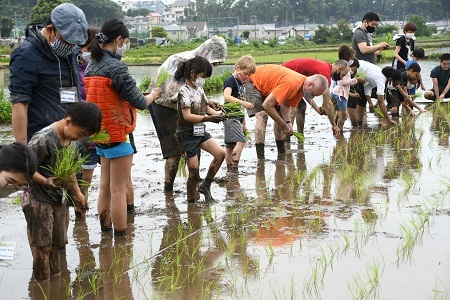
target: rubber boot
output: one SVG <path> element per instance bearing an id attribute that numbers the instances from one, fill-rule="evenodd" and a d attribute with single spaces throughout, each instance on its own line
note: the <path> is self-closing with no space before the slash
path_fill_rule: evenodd
<path id="1" fill-rule="evenodd" d="M 212 180 L 212 178 L 210 178 L 206 177 L 202 183 L 198 188 L 198 192 L 204 195 L 205 197 L 205 201 L 208 202 L 215 202 L 211 194 L 210 188 Z"/>
<path id="2" fill-rule="evenodd" d="M 260 143 L 256 144 L 255 143 L 256 148 L 257 158 L 260 159 L 265 159 L 264 150 L 264 144 Z"/>
<path id="3" fill-rule="evenodd" d="M 276 143 L 278 154 L 281 154 L 286 153 L 286 149 L 284 140 L 276 140 Z"/>

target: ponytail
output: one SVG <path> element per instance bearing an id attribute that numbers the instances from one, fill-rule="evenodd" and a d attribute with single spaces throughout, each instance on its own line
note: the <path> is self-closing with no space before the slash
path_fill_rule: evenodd
<path id="1" fill-rule="evenodd" d="M 128 29 L 123 22 L 117 19 L 107 19 L 104 23 L 99 33 L 96 34 L 94 40 L 91 45 L 91 55 L 92 59 L 96 61 L 100 61 L 103 56 L 103 52 L 102 48 L 100 44 L 106 44 L 113 43 L 115 39 L 120 36 L 124 39 L 129 37 L 129 33 Z"/>

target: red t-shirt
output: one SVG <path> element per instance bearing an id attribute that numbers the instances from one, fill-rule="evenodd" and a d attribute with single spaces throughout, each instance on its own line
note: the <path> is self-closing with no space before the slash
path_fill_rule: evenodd
<path id="1" fill-rule="evenodd" d="M 284 63 L 281 65 L 303 75 L 310 76 L 318 74 L 322 75 L 326 77 L 330 86 L 331 82 L 331 73 L 332 65 L 325 61 L 318 60 L 311 58 L 300 58 L 291 60 Z"/>
<path id="2" fill-rule="evenodd" d="M 296 107 L 302 98 L 303 96 L 303 84 L 307 77 L 282 66 L 268 64 L 264 65 L 258 66 L 255 73 L 250 76 L 250 78 L 254 86 L 265 96 L 268 96 L 271 92 L 279 105 L 282 103 L 289 106 Z"/>

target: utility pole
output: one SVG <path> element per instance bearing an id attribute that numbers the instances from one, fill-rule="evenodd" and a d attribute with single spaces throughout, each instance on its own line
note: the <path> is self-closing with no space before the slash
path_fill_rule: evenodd
<path id="1" fill-rule="evenodd" d="M 277 14 L 275 17 L 274 15 L 274 22 L 275 36 L 275 41 L 277 38 L 277 23 L 276 23 L 278 19 L 278 18 Z"/>
<path id="2" fill-rule="evenodd" d="M 257 25 L 257 17 L 256 15 L 252 15 L 251 18 L 252 23 L 253 21 L 254 26 L 254 30 L 255 40 L 257 40 L 256 23 Z"/>

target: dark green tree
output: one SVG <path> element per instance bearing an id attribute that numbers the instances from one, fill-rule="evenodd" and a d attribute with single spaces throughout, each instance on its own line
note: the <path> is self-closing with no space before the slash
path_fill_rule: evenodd
<path id="1" fill-rule="evenodd" d="M 144 8 L 140 8 L 142 9 L 135 10 L 129 9 L 126 13 L 127 16 L 132 17 L 141 16 L 145 16 L 152 11 L 148 10 L 150 9 Z"/>
<path id="2" fill-rule="evenodd" d="M 167 37 L 167 33 L 163 27 L 156 26 L 152 26 L 152 36 L 155 37 Z"/>
<path id="3" fill-rule="evenodd" d="M 318 44 L 323 44 L 327 43 L 328 39 L 328 38 L 330 35 L 330 30 L 325 26 L 318 26 L 318 28 L 315 32 L 313 39 L 314 42 Z"/>
<path id="4" fill-rule="evenodd" d="M 60 0 L 38 0 L 35 6 L 32 8 L 30 18 L 30 23 L 33 24 L 44 24 L 49 18 L 51 14 L 51 11 L 57 6 L 61 4 L 66 2 L 70 3 L 70 1 Z"/>
<path id="5" fill-rule="evenodd" d="M 14 26 L 14 21 L 12 18 L 5 16 L 0 16 L 0 36 L 3 37 L 9 37 L 11 36 L 11 32 Z"/>
<path id="6" fill-rule="evenodd" d="M 415 23 L 417 27 L 417 30 L 415 34 L 417 36 L 430 36 L 437 31 L 435 26 L 430 26 L 426 25 L 426 21 L 424 17 L 417 15 L 411 15 L 408 20 L 408 22 Z"/>
<path id="7" fill-rule="evenodd" d="M 81 9 L 82 9 L 85 14 L 87 21 L 91 27 L 101 27 L 105 20 L 112 18 L 116 18 L 122 20 L 124 16 L 124 12 L 122 11 L 120 6 L 110 0 L 94 0 L 96 1 L 88 0 L 73 0 L 73 3 Z"/>
<path id="8" fill-rule="evenodd" d="M 243 31 L 241 35 L 241 37 L 248 39 L 250 35 L 250 31 Z"/>

